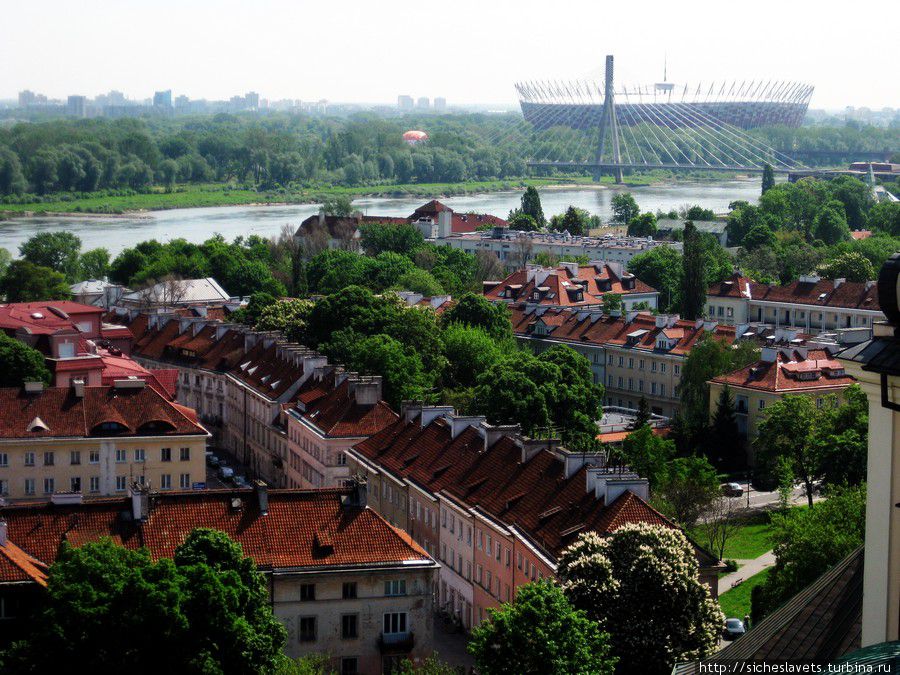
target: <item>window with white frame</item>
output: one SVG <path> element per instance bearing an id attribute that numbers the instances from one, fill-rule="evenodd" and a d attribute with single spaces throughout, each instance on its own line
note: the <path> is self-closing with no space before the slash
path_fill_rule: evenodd
<path id="1" fill-rule="evenodd" d="M 397 580 L 391 580 L 385 581 L 384 590 L 385 596 L 401 596 L 406 595 L 406 580 L 401 579 Z"/>

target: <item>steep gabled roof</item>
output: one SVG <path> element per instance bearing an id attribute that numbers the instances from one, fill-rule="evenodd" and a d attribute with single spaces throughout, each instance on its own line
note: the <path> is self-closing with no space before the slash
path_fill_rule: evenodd
<path id="1" fill-rule="evenodd" d="M 155 429 L 151 435 L 206 435 L 206 430 L 195 421 L 190 419 L 170 401 L 150 386 L 139 388 L 118 388 L 114 386 L 86 386 L 82 397 L 76 396 L 72 387 L 48 388 L 39 393 L 26 393 L 20 388 L 0 388 L 0 438 L 85 437 L 99 435 L 139 435 L 146 424 L 153 422 L 163 422 L 168 429 Z M 102 431 L 97 427 L 105 422 L 116 423 L 123 427 L 117 434 L 108 430 Z M 45 428 L 36 428 L 33 421 L 40 418 Z"/>
<path id="2" fill-rule="evenodd" d="M 42 586 L 47 586 L 47 565 L 32 557 L 7 538 L 6 542 L 0 546 L 0 587 L 7 583 L 25 583 L 32 582 Z"/>
<path id="3" fill-rule="evenodd" d="M 844 373 L 844 365 L 833 357 L 826 349 L 810 349 L 804 353 L 792 349 L 778 351 L 773 360 L 761 360 L 735 371 L 715 377 L 712 381 L 720 384 L 775 393 L 800 393 L 819 389 L 826 390 L 846 387 L 856 383 L 855 377 Z"/>
<path id="4" fill-rule="evenodd" d="M 451 425 L 441 417 L 422 427 L 419 419 L 409 421 L 399 420 L 353 447 L 366 460 L 394 475 L 409 480 L 434 494 L 441 493 L 507 526 L 516 527 L 551 556 L 558 556 L 564 548 L 574 542 L 579 533 L 587 531 L 612 532 L 627 523 L 648 522 L 674 528 L 678 527 L 632 492 L 625 492 L 608 505 L 587 491 L 587 467 L 582 467 L 566 479 L 564 463 L 550 451 L 541 449 L 523 463 L 521 447 L 511 436 L 503 435 L 487 449 L 481 433 L 470 424 L 453 438 Z"/>
<path id="5" fill-rule="evenodd" d="M 368 436 L 377 432 L 398 419 L 398 415 L 382 400 L 373 405 L 359 405 L 350 390 L 350 382 L 346 378 L 338 387 L 327 390 L 310 404 L 301 415 L 305 419 L 322 431 L 327 437 L 357 437 Z"/>
<path id="6" fill-rule="evenodd" d="M 652 294 L 657 291 L 629 274 L 618 271 L 608 264 L 591 265 L 561 265 L 554 269 L 532 268 L 515 271 L 483 295 L 491 301 L 516 300 L 545 305 L 568 307 L 599 304 L 606 293 L 623 295 Z M 533 295 L 537 292 L 540 298 L 535 300 Z M 633 285 L 627 289 L 626 282 Z"/>
<path id="7" fill-rule="evenodd" d="M 257 497 L 252 490 L 214 490 L 198 492 L 162 493 L 152 496 L 148 518 L 143 523 L 123 518 L 122 513 L 131 511 L 131 499 L 115 498 L 86 499 L 81 505 L 55 505 L 47 502 L 0 507 L 0 516 L 7 520 L 10 539 L 18 542 L 22 550 L 46 564 L 53 563 L 63 540 L 75 546 L 108 537 L 118 544 L 130 549 L 146 547 L 154 559 L 170 557 L 193 529 L 203 527 L 222 530 L 243 546 L 243 550 L 261 569 L 280 569 L 360 565 L 411 564 L 434 565 L 425 551 L 407 536 L 397 531 L 372 510 L 343 504 L 342 500 L 349 492 L 344 489 L 317 490 L 269 490 L 267 514 L 260 513 Z M 324 546 L 318 533 L 327 533 L 328 545 Z"/>
<path id="8" fill-rule="evenodd" d="M 773 285 L 758 283 L 736 273 L 729 278 L 708 288 L 707 295 L 717 297 L 741 297 L 761 301 L 850 309 L 880 310 L 875 281 L 862 282 L 838 281 L 811 276 L 799 279 L 784 285 Z"/>

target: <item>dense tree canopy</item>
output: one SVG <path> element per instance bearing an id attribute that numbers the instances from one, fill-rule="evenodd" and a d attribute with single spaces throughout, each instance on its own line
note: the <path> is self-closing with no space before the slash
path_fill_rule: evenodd
<path id="1" fill-rule="evenodd" d="M 837 489 L 825 500 L 808 509 L 789 509 L 785 514 L 772 514 L 776 563 L 765 583 L 752 590 L 752 618 L 755 623 L 812 582 L 863 543 L 865 532 L 865 484 L 856 487 Z"/>
<path id="2" fill-rule="evenodd" d="M 43 354 L 21 341 L 0 332 L 0 387 L 22 387 L 23 383 L 27 381 L 41 382 L 46 385 L 51 383 L 51 374 L 46 366 Z"/>
<path id="3" fill-rule="evenodd" d="M 567 443 L 586 443 L 597 435 L 596 420 L 600 418 L 603 387 L 594 383 L 588 360 L 567 346 L 557 345 L 536 356 L 524 351 L 518 352 L 497 361 L 477 377 L 473 405 L 475 411 L 486 416 L 491 423 L 519 423 L 527 434 L 541 433 L 543 427 L 552 427 Z"/>
<path id="4" fill-rule="evenodd" d="M 563 552 L 558 565 L 558 573 L 565 593 L 574 607 L 583 611 L 610 635 L 613 656 L 619 658 L 618 671 L 622 673 L 669 673 L 675 662 L 699 659 L 713 651 L 717 644 L 724 617 L 706 587 L 698 578 L 696 552 L 681 531 L 647 524 L 628 524 L 605 537 L 592 532 L 580 535 L 578 541 Z"/>
<path id="5" fill-rule="evenodd" d="M 43 300 L 55 300 L 68 299 L 71 295 L 68 283 L 63 275 L 50 268 L 39 266 L 23 259 L 13 260 L 8 266 L 0 282 L 0 292 L 8 302 L 27 302 Z"/>
<path id="6" fill-rule="evenodd" d="M 547 580 L 522 585 L 518 590 L 514 604 L 506 603 L 494 610 L 489 610 L 489 619 L 473 629 L 467 650 L 475 657 L 477 671 L 486 675 L 520 675 L 526 673 L 553 675 L 610 675 L 614 674 L 616 659 L 610 656 L 609 639 L 584 612 L 574 609 L 558 586 Z"/>
<path id="7" fill-rule="evenodd" d="M 74 548 L 65 546 L 50 569 L 47 595 L 26 642 L 18 643 L 2 657 L 6 672 L 41 673 L 70 667 L 74 663 L 92 673 L 157 673 L 163 671 L 204 674 L 226 673 L 261 674 L 272 672 L 283 657 L 281 652 L 286 638 L 285 629 L 273 615 L 265 582 L 251 559 L 244 558 L 240 547 L 220 531 L 196 530 L 176 550 L 174 560 L 162 559 L 154 563 L 147 550 L 128 550 L 107 540 Z"/>
<path id="8" fill-rule="evenodd" d="M 365 113 L 348 118 L 315 118 L 302 115 L 272 114 L 263 117 L 225 114 L 196 117 L 129 119 L 58 120 L 18 124 L 0 129 L 0 196 L 33 193 L 144 190 L 155 184 L 170 190 L 175 183 L 239 182 L 265 187 L 331 184 L 360 185 L 391 181 L 399 183 L 457 182 L 470 179 L 505 179 L 527 175 L 524 145 L 530 143 L 527 135 L 500 148 L 487 139 L 510 125 L 510 118 L 499 116 L 437 116 L 384 119 Z M 402 141 L 402 133 L 410 124 L 429 128 L 429 142 L 412 147 Z"/>
<path id="9" fill-rule="evenodd" d="M 843 404 L 834 394 L 817 399 L 804 395 L 788 395 L 766 407 L 764 418 L 758 423 L 758 435 L 756 441 L 756 471 L 764 482 L 775 474 L 779 458 L 786 461 L 794 476 L 803 481 L 807 490 L 808 502 L 812 504 L 814 483 L 822 478 L 825 487 L 844 484 L 857 485 L 865 479 L 868 433 L 868 406 L 865 395 L 857 385 L 842 391 Z"/>

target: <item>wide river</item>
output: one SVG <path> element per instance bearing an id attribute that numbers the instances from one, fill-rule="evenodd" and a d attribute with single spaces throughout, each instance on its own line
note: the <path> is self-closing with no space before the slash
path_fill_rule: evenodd
<path id="1" fill-rule="evenodd" d="M 37 232 L 63 230 L 77 234 L 82 240 L 83 250 L 105 246 L 113 255 L 141 241 L 154 238 L 163 242 L 178 237 L 200 243 L 217 232 L 230 240 L 237 236 L 255 234 L 266 237 L 277 234 L 285 223 L 296 226 L 304 219 L 318 211 L 318 204 L 277 206 L 234 206 L 153 211 L 132 217 L 111 218 L 102 216 L 17 218 L 0 222 L 0 246 L 17 255 L 20 244 Z M 670 210 L 684 205 L 697 204 L 721 213 L 734 200 L 756 201 L 760 191 L 759 178 L 710 183 L 702 182 L 628 188 L 643 211 Z M 570 205 L 583 208 L 607 221 L 611 215 L 611 201 L 619 188 L 603 189 L 541 189 L 542 208 L 547 216 L 562 212 Z M 509 191 L 449 197 L 440 200 L 457 211 L 485 213 L 504 217 L 521 202 L 521 191 Z M 366 198 L 354 201 L 356 207 L 369 215 L 406 216 L 428 200 L 424 198 Z"/>

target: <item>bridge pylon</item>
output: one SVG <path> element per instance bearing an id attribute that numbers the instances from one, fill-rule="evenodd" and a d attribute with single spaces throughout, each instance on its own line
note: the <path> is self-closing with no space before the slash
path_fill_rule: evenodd
<path id="1" fill-rule="evenodd" d="M 604 103 L 600 121 L 598 146 L 596 156 L 596 164 L 603 164 L 606 151 L 607 136 L 609 137 L 612 153 L 612 164 L 617 165 L 614 170 L 616 183 L 623 183 L 621 164 L 621 159 L 614 90 L 614 55 L 607 55 L 605 66 Z M 600 173 L 599 168 L 595 173 L 595 179 L 599 179 Z"/>

